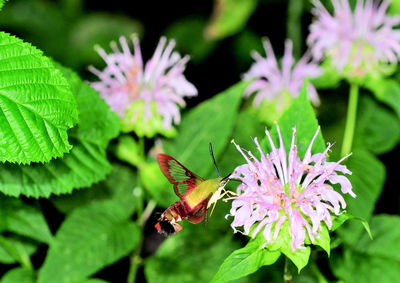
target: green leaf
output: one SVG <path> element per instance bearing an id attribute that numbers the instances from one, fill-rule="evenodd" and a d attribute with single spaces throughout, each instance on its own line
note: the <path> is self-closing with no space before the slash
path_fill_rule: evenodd
<path id="1" fill-rule="evenodd" d="M 110 111 L 108 107 L 98 94 L 89 87 L 74 74 L 65 69 L 61 69 L 70 80 L 71 86 L 75 93 L 78 104 L 80 122 L 78 127 L 73 129 L 70 134 L 70 142 L 74 146 L 69 154 L 45 164 L 34 164 L 30 166 L 18 166 L 14 164 L 6 164 L 0 168 L 0 191 L 7 195 L 18 196 L 22 194 L 35 197 L 47 197 L 51 194 L 56 194 L 69 193 L 75 188 L 81 188 L 89 186 L 103 179 L 112 169 L 106 157 L 105 148 L 110 139 L 114 137 L 118 134 L 119 126 L 118 117 Z"/>
<path id="2" fill-rule="evenodd" d="M 382 154 L 391 150 L 396 146 L 400 138 L 400 120 L 393 112 L 381 106 L 368 97 L 364 96 L 361 100 L 359 106 L 359 110 L 356 128 L 354 136 L 354 148 L 363 148 L 369 150 L 375 154 Z"/>
<path id="3" fill-rule="evenodd" d="M 10 270 L 2 277 L 0 282 L 3 283 L 17 283 L 15 282 L 22 283 L 34 283 L 35 281 L 35 275 L 33 270 L 22 267 L 17 267 L 15 268 Z"/>
<path id="4" fill-rule="evenodd" d="M 79 126 L 71 130 L 70 136 L 79 140 L 83 140 L 102 147 L 102 148 L 106 148 L 110 140 L 118 136 L 120 131 L 118 115 L 111 111 L 109 107 L 104 100 L 100 98 L 98 93 L 87 84 L 82 81 L 77 74 L 69 69 L 57 64 L 57 66 L 68 80 L 75 95 L 78 102 L 79 117 L 80 121 Z"/>
<path id="5" fill-rule="evenodd" d="M 279 251 L 271 251 L 262 248 L 263 242 L 258 239 L 252 240 L 243 248 L 236 250 L 232 253 L 226 258 L 218 271 L 212 279 L 211 282 L 225 282 L 240 278 L 252 273 L 256 272 L 259 268 L 265 265 L 271 265 L 277 261 L 281 254 Z"/>
<path id="6" fill-rule="evenodd" d="M 21 163 L 40 162 L 46 162 L 55 157 L 60 157 L 72 148 L 68 141 L 67 130 L 77 123 L 77 113 L 76 102 L 67 82 L 60 72 L 55 68 L 50 60 L 42 55 L 41 51 L 17 38 L 0 31 L 0 108 L 2 112 L 0 119 L 1 128 L 0 133 L 1 140 L 0 147 L 0 161 L 5 161 Z"/>
<path id="7" fill-rule="evenodd" d="M 9 198 L 2 196 L 4 197 L 0 197 L 0 206 L 1 230 L 4 231 L 4 230 L 16 233 L 44 243 L 50 244 L 52 240 L 52 235 L 41 210 L 37 207 L 30 205 L 24 204 L 21 200 L 13 198 Z"/>
<path id="8" fill-rule="evenodd" d="M 193 227 L 188 226 L 184 228 L 186 233 L 180 233 L 175 236 L 168 238 L 158 250 L 156 256 L 148 258 L 145 262 L 145 274 L 146 278 L 149 283 L 158 282 L 172 283 L 173 282 L 187 283 L 192 282 L 209 282 L 226 256 L 237 246 L 231 241 L 230 237 L 222 236 L 216 236 L 207 231 L 207 235 L 202 232 L 203 226 L 192 230 Z M 199 233 L 189 233 L 197 230 Z"/>
<path id="9" fill-rule="evenodd" d="M 125 208 L 117 201 L 112 200 L 95 203 L 86 206 L 78 208 L 71 213 L 61 225 L 49 250 L 44 263 L 39 273 L 38 282 L 72 282 L 81 280 L 95 273 L 104 267 L 114 262 L 127 255 L 135 248 L 139 241 L 140 235 L 140 230 L 133 222 L 129 221 L 130 211 Z"/>
<path id="10" fill-rule="evenodd" d="M 333 224 L 332 225 L 331 231 L 335 231 L 338 228 L 344 223 L 348 220 L 351 219 L 358 220 L 364 227 L 370 238 L 371 239 L 373 238 L 368 222 L 364 219 L 363 218 L 354 216 L 348 213 L 343 213 L 338 216 L 334 216 L 332 219 Z"/>
<path id="11" fill-rule="evenodd" d="M 319 236 L 319 238 L 315 238 L 314 243 L 314 245 L 317 245 L 321 247 L 328 255 L 329 257 L 330 253 L 330 239 L 329 230 L 326 226 L 325 223 L 322 223 L 318 232 Z"/>
<path id="12" fill-rule="evenodd" d="M 387 105 L 393 109 L 396 113 L 400 119 L 400 86 L 398 82 L 394 80 L 390 79 L 382 78 L 371 78 L 366 81 L 364 86 L 372 92 L 377 100 Z"/>
<path id="13" fill-rule="evenodd" d="M 245 112 L 241 111 L 237 116 L 234 128 L 232 132 L 231 141 L 232 139 L 243 148 L 250 150 L 255 149 L 255 145 L 251 137 L 257 137 L 262 138 L 265 134 L 265 129 L 264 125 L 259 122 L 254 114 L 248 111 Z M 222 175 L 227 175 L 227 173 L 233 172 L 236 167 L 246 162 L 243 157 L 232 143 L 228 143 L 225 150 L 218 161 L 218 166 L 220 171 Z M 233 185 L 230 182 L 228 186 Z"/>
<path id="14" fill-rule="evenodd" d="M 0 11 L 4 5 L 5 0 L 0 0 Z"/>
<path id="15" fill-rule="evenodd" d="M 166 177 L 162 173 L 157 162 L 148 162 L 141 165 L 138 172 L 142 183 L 145 188 L 150 194 L 157 202 L 157 204 L 163 207 L 168 207 L 178 200 L 178 198 L 174 192 L 173 185 L 169 183 Z"/>
<path id="16" fill-rule="evenodd" d="M 373 238 L 372 242 L 367 234 L 363 234 L 354 245 L 347 246 L 343 256 L 332 263 L 336 268 L 332 269 L 337 277 L 348 282 L 397 282 L 400 275 L 400 247 L 398 244 L 400 241 L 400 217 L 392 215 L 375 215 L 370 221 Z"/>
<path id="17" fill-rule="evenodd" d="M 91 203 L 108 199 L 112 199 L 117 201 L 128 210 L 132 213 L 136 208 L 138 204 L 137 196 L 133 193 L 137 182 L 136 172 L 130 167 L 115 163 L 112 171 L 105 180 L 100 183 L 95 185 L 88 189 L 77 191 L 72 194 L 53 197 L 51 200 L 52 202 L 58 210 L 65 214 L 71 212 L 73 209 L 87 205 Z"/>
<path id="18" fill-rule="evenodd" d="M 95 44 L 103 47 L 108 46 L 111 41 L 117 41 L 122 35 L 128 38 L 133 34 L 137 34 L 140 38 L 143 32 L 143 27 L 141 23 L 134 19 L 121 14 L 120 15 L 100 12 L 87 14 L 72 22 L 72 24 L 68 41 L 69 50 L 68 55 L 68 62 L 77 68 L 89 65 L 90 64 L 103 64 L 102 59 L 94 49 Z M 79 57 L 75 55 L 79 53 Z"/>
<path id="19" fill-rule="evenodd" d="M 204 31 L 204 27 L 206 26 L 206 22 L 204 19 L 198 18 L 189 17 L 189 18 L 180 19 L 169 26 L 165 32 L 166 37 L 175 39 L 177 43 L 176 47 L 181 53 L 190 55 L 191 60 L 190 62 L 197 64 L 204 60 L 214 49 L 216 45 L 215 41 L 210 40 L 205 38 Z"/>
<path id="20" fill-rule="evenodd" d="M 305 83 L 298 97 L 293 102 L 291 106 L 283 113 L 278 122 L 279 127 L 286 150 L 289 150 L 293 133 L 293 127 L 296 127 L 296 143 L 298 147 L 298 154 L 302 159 L 309 145 L 312 138 L 316 132 L 319 126 L 313 109 L 307 97 L 306 84 Z M 320 130 L 320 132 L 314 142 L 312 150 L 314 152 L 323 152 L 326 147 Z M 278 145 L 278 137 L 276 129 L 274 127 L 271 132 L 275 145 Z M 267 143 L 266 137 L 264 140 Z"/>
<path id="21" fill-rule="evenodd" d="M 205 32 L 207 36 L 211 39 L 215 39 L 219 40 L 232 35 L 244 28 L 247 22 L 251 15 L 254 11 L 257 5 L 257 0 L 250 0 L 246 1 L 238 0 L 216 0 L 214 5 L 214 9 L 212 17 Z"/>
<path id="22" fill-rule="evenodd" d="M 19 263 L 27 267 L 32 267 L 29 259 L 32 254 L 36 252 L 38 246 L 37 242 L 31 241 L 25 238 L 14 236 L 0 236 L 0 262 L 4 264 L 10 264 Z"/>
<path id="23" fill-rule="evenodd" d="M 212 98 L 200 104 L 183 116 L 178 135 L 172 140 L 168 140 L 163 143 L 164 152 L 175 158 L 189 169 L 200 176 L 205 177 L 210 173 L 213 167 L 209 154 L 209 149 L 208 145 L 211 141 L 216 159 L 222 151 L 227 143 L 234 125 L 242 95 L 247 83 L 242 82 L 233 86 Z"/>
<path id="24" fill-rule="evenodd" d="M 386 174 L 384 165 L 374 156 L 366 151 L 358 150 L 354 150 L 354 154 L 349 159 L 347 163 L 348 170 L 352 171 L 352 175 L 348 177 L 353 187 L 353 192 L 357 195 L 356 199 L 346 194 L 344 197 L 347 204 L 346 210 L 353 215 L 360 217 L 368 221 L 370 218 L 374 210 L 376 201 L 377 201 L 381 193 L 384 183 Z M 343 225 L 337 230 L 342 239 L 349 244 L 354 244 L 363 232 L 363 226 L 353 222 L 348 222 Z"/>
<path id="25" fill-rule="evenodd" d="M 282 225 L 278 235 L 277 239 L 266 245 L 266 248 L 272 251 L 278 250 L 281 252 L 291 260 L 297 268 L 299 273 L 308 263 L 311 252 L 310 246 L 306 246 L 304 249 L 296 249 L 294 252 L 292 249 L 292 241 L 289 223 L 287 220 Z M 263 237 L 263 235 L 259 233 L 258 237 Z"/>

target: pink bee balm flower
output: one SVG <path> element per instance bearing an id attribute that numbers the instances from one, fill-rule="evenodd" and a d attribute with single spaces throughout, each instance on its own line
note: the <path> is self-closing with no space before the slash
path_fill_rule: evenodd
<path id="1" fill-rule="evenodd" d="M 257 107 L 265 99 L 271 101 L 275 99 L 282 100 L 283 94 L 288 94 L 294 98 L 297 97 L 304 83 L 305 77 L 314 78 L 322 75 L 322 71 L 315 62 L 310 62 L 310 56 L 307 52 L 296 65 L 292 53 L 292 42 L 286 39 L 284 55 L 282 59 L 280 68 L 269 40 L 264 40 L 263 43 L 266 54 L 265 58 L 255 51 L 251 54 L 255 61 L 248 72 L 243 75 L 243 80 L 255 80 L 245 89 L 245 96 L 250 96 L 252 93 L 256 93 L 254 103 Z M 310 101 L 315 105 L 319 105 L 320 102 L 316 90 L 312 84 L 308 84 L 307 90 Z"/>
<path id="2" fill-rule="evenodd" d="M 311 154 L 312 145 L 320 130 L 317 130 L 302 160 L 298 155 L 295 143 L 296 130 L 294 127 L 289 154 L 285 149 L 278 125 L 277 130 L 279 137 L 279 148 L 275 147 L 270 134 L 266 129 L 266 134 L 272 149 L 271 154 L 264 154 L 256 137 L 254 141 L 259 151 L 260 158 L 255 157 L 250 151 L 244 152 L 239 146 L 234 144 L 248 163 L 239 166 L 235 169 L 232 178 L 237 178 L 242 182 L 238 187 L 238 196 L 232 197 L 233 201 L 230 215 L 234 217 L 231 226 L 236 233 L 238 227 L 243 226 L 244 234 L 248 235 L 252 226 L 256 224 L 252 234 L 253 238 L 262 230 L 267 244 L 277 239 L 282 225 L 288 220 L 289 224 L 293 251 L 299 248 L 304 248 L 304 242 L 307 234 L 312 242 L 319 237 L 319 229 L 323 221 L 330 230 L 332 226 L 331 214 L 339 215 L 346 206 L 345 201 L 340 193 L 336 192 L 329 183 L 334 184 L 340 184 L 342 193 L 347 193 L 354 197 L 351 184 L 345 176 L 337 173 L 352 174 L 345 166 L 340 164 L 347 156 L 336 162 L 327 162 L 327 154 L 331 147 L 330 143 L 323 153 Z"/>
<path id="3" fill-rule="evenodd" d="M 144 66 L 139 43 L 139 38 L 133 36 L 133 55 L 131 52 L 125 37 L 121 37 L 119 41 L 123 50 L 119 49 L 115 43 L 111 45 L 113 52 L 108 54 L 100 47 L 97 51 L 107 64 L 103 72 L 90 65 L 89 70 L 99 77 L 100 81 L 91 83 L 91 86 L 99 92 L 101 96 L 109 105 L 112 111 L 116 112 L 123 119 L 132 105 L 139 101 L 144 105 L 144 110 L 145 118 L 149 119 L 155 114 L 163 116 L 163 127 L 170 130 L 172 123 L 176 124 L 180 122 L 180 114 L 178 105 L 183 107 L 185 104 L 183 97 L 197 96 L 197 90 L 191 83 L 187 81 L 183 73 L 185 66 L 189 59 L 189 55 L 182 58 L 177 52 L 172 52 L 176 42 L 172 40 L 168 43 L 165 37 L 161 38 L 155 51 L 151 59 Z"/>
<path id="4" fill-rule="evenodd" d="M 353 12 L 349 4 L 348 0 L 331 0 L 334 8 L 333 16 L 329 13 L 319 0 L 314 0 L 314 8 L 312 12 L 316 18 L 314 22 L 310 25 L 310 34 L 307 41 L 311 48 L 313 57 L 318 60 L 328 56 L 332 65 L 340 72 L 348 70 L 354 75 L 359 76 L 371 71 L 380 63 L 396 64 L 398 62 L 400 53 L 400 31 L 393 28 L 400 23 L 400 16 L 389 16 L 385 14 L 390 1 L 385 0 L 380 5 L 371 0 L 357 0 L 356 6 Z"/>

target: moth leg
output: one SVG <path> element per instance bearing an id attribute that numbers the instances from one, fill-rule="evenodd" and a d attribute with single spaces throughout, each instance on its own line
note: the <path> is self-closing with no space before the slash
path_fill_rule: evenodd
<path id="1" fill-rule="evenodd" d="M 234 191 L 226 190 L 224 188 L 224 191 L 222 195 L 221 193 L 221 198 L 226 195 L 228 198 L 223 199 L 224 202 L 227 202 L 229 198 L 233 196 L 237 196 L 237 193 L 233 192 Z"/>
<path id="2" fill-rule="evenodd" d="M 218 201 L 214 202 L 210 215 L 210 217 L 211 217 L 216 206 L 217 202 Z M 222 194 L 221 196 L 223 196 Z"/>

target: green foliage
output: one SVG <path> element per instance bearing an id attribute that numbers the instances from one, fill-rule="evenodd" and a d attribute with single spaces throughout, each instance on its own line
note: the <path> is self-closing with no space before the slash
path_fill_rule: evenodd
<path id="1" fill-rule="evenodd" d="M 1 279 L 0 283 L 17 283 L 15 282 L 22 283 L 34 283 L 35 281 L 35 275 L 33 270 L 31 269 L 26 268 L 22 267 L 18 267 L 13 269 L 12 269 L 5 274 Z"/>
<path id="2" fill-rule="evenodd" d="M 243 111 L 238 114 L 236 119 L 235 126 L 232 132 L 231 140 L 233 139 L 236 143 L 247 150 L 251 150 L 255 149 L 255 145 L 251 137 L 263 138 L 265 134 L 265 126 L 258 121 L 254 114 L 248 111 Z M 232 143 L 228 143 L 225 150 L 218 160 L 218 165 L 222 175 L 226 175 L 232 172 L 238 166 L 246 162 L 243 157 L 240 153 Z M 228 187 L 232 186 L 232 183 L 228 183 Z"/>
<path id="3" fill-rule="evenodd" d="M 119 129 L 119 123 L 118 118 L 115 114 L 110 112 L 109 108 L 96 92 L 78 78 L 77 75 L 66 69 L 61 69 L 66 77 L 68 78 L 75 95 L 78 103 L 79 117 L 80 121 L 79 125 L 70 132 L 70 142 L 73 146 L 71 152 L 63 157 L 53 160 L 49 163 L 43 164 L 34 164 L 30 166 L 7 164 L 0 169 L 0 191 L 8 195 L 17 196 L 21 194 L 36 197 L 47 197 L 51 194 L 56 194 L 69 193 L 75 188 L 83 188 L 101 180 L 111 171 L 111 167 L 105 155 L 105 148 L 111 138 L 117 136 Z"/>
<path id="4" fill-rule="evenodd" d="M 0 120 L 1 129 L 0 134 L 2 141 L 0 145 L 0 161 L 23 163 L 38 162 L 46 162 L 55 157 L 60 157 L 72 148 L 68 141 L 67 130 L 77 123 L 77 115 L 76 102 L 67 82 L 60 72 L 55 68 L 50 60 L 42 55 L 41 51 L 17 38 L 1 32 L 0 37 L 0 106 L 2 113 Z"/>
<path id="5" fill-rule="evenodd" d="M 216 0 L 214 7 L 213 15 L 211 19 L 205 32 L 206 32 L 207 37 L 218 40 L 230 36 L 243 29 L 251 15 L 255 9 L 257 5 L 257 0 L 250 0 L 246 1 L 236 0 Z"/>
<path id="6" fill-rule="evenodd" d="M 13 236 L 0 236 L 0 262 L 6 264 L 13 264 L 18 262 L 25 267 L 32 268 L 32 264 L 31 264 L 29 259 L 32 254 L 36 252 L 38 246 L 36 242 L 29 240 L 25 238 Z"/>
<path id="7" fill-rule="evenodd" d="M 71 67 L 80 69 L 85 68 L 90 64 L 98 64 L 102 63 L 102 59 L 96 52 L 93 47 L 97 44 L 103 46 L 108 46 L 110 41 L 117 41 L 121 35 L 128 37 L 134 34 L 141 36 L 143 32 L 143 27 L 140 22 L 121 14 L 112 13 L 95 12 L 88 14 L 83 14 L 81 10 L 81 3 L 72 3 L 77 0 L 71 1 L 61 0 L 56 2 L 54 1 L 36 1 L 12 0 L 5 8 L 0 19 L 0 25 L 9 29 L 25 35 L 25 39 L 31 42 L 45 50 L 46 54 Z"/>
<path id="8" fill-rule="evenodd" d="M 224 258 L 238 246 L 231 241 L 230 237 L 217 235 L 210 231 L 204 234 L 202 225 L 194 226 L 193 224 L 192 227 L 188 226 L 184 227 L 185 233 L 179 233 L 178 235 L 168 238 L 158 250 L 156 256 L 148 259 L 145 263 L 145 275 L 149 283 L 156 282 L 180 282 L 184 283 L 189 282 L 209 282 L 218 269 Z"/>
<path id="9" fill-rule="evenodd" d="M 12 198 L 0 197 L 0 231 L 7 231 L 22 235 L 43 243 L 50 244 L 52 240 L 52 235 L 41 210 L 37 207 L 30 205 L 24 204 L 21 200 Z"/>
<path id="10" fill-rule="evenodd" d="M 5 0 L 0 0 L 0 10 L 1 10 L 4 4 Z"/>
<path id="11" fill-rule="evenodd" d="M 249 68 L 249 67 L 255 60 L 250 56 L 251 52 L 255 51 L 263 55 L 263 47 L 261 39 L 256 33 L 248 29 L 245 29 L 233 38 L 233 51 L 235 55 L 235 59 L 237 62 L 241 70 L 245 70 Z"/>
<path id="12" fill-rule="evenodd" d="M 279 251 L 271 251 L 262 248 L 263 242 L 264 244 L 265 240 L 263 236 L 250 240 L 244 248 L 238 249 L 231 253 L 225 260 L 218 271 L 213 278 L 211 282 L 225 282 L 240 278 L 250 274 L 256 271 L 261 267 L 265 265 L 271 265 L 277 261 L 281 254 Z"/>
<path id="13" fill-rule="evenodd" d="M 194 18 L 190 17 L 179 20 L 168 27 L 165 33 L 168 39 L 169 38 L 175 39 L 177 43 L 176 48 L 183 54 L 189 54 L 192 62 L 195 64 L 197 64 L 204 60 L 214 49 L 216 46 L 216 42 L 206 38 L 204 34 L 204 28 L 206 25 L 206 20 L 199 18 Z"/>
<path id="14" fill-rule="evenodd" d="M 58 210 L 64 213 L 69 213 L 75 208 L 84 206 L 96 202 L 108 199 L 112 199 L 120 203 L 120 205 L 125 207 L 125 209 L 129 210 L 131 214 L 135 211 L 138 205 L 138 201 L 137 197 L 134 193 L 134 190 L 137 184 L 136 172 L 132 168 L 116 163 L 114 163 L 112 171 L 105 180 L 93 186 L 89 189 L 81 190 L 77 191 L 72 194 L 53 197 L 51 199 L 52 202 Z"/>
<path id="15" fill-rule="evenodd" d="M 330 245 L 330 239 L 329 230 L 326 225 L 325 223 L 321 223 L 321 226 L 318 232 L 319 236 L 319 238 L 315 238 L 313 244 L 321 247 L 328 255 L 329 257 L 331 248 Z M 308 243 L 307 244 L 311 243 L 311 241 Z"/>
<path id="16" fill-rule="evenodd" d="M 208 142 L 212 142 L 215 157 L 218 158 L 227 143 L 234 125 L 242 95 L 247 83 L 240 82 L 210 99 L 202 103 L 183 116 L 178 135 L 172 140 L 168 140 L 163 143 L 165 153 L 171 155 L 184 165 L 190 170 L 202 177 L 207 177 L 211 171 L 213 166 L 209 154 Z"/>
<path id="17" fill-rule="evenodd" d="M 305 87 L 305 83 L 298 97 L 294 100 L 292 104 L 281 117 L 278 122 L 284 145 L 287 151 L 289 150 L 293 133 L 292 129 L 296 126 L 296 143 L 298 146 L 298 154 L 302 159 L 312 139 L 319 126 L 313 109 L 307 97 L 307 92 Z M 312 152 L 323 152 L 326 147 L 322 135 L 320 131 L 313 144 Z M 271 132 L 272 137 L 276 146 L 279 145 L 278 135 L 274 127 Z M 268 148 L 270 147 L 265 137 L 264 143 L 268 144 Z"/>
<path id="18" fill-rule="evenodd" d="M 76 67 L 85 66 L 89 64 L 101 64 L 101 58 L 93 48 L 96 45 L 107 47 L 111 41 L 117 41 L 119 37 L 124 36 L 129 38 L 133 33 L 140 37 L 143 32 L 143 28 L 140 22 L 128 17 L 121 15 L 102 13 L 92 13 L 76 19 L 71 27 L 70 36 L 68 39 L 68 46 L 73 51 L 68 54 L 68 62 Z M 80 56 L 76 56 L 76 54 L 80 54 Z"/>
<path id="19" fill-rule="evenodd" d="M 318 77 L 311 80 L 311 83 L 318 89 L 320 89 L 337 88 L 342 78 L 341 76 L 328 60 L 329 59 L 327 59 L 322 62 L 321 66 L 323 69 L 323 74 Z"/>
<path id="20" fill-rule="evenodd" d="M 348 170 L 352 171 L 352 175 L 348 177 L 353 187 L 353 192 L 357 195 L 356 199 L 346 194 L 344 197 L 347 204 L 346 210 L 353 215 L 360 217 L 368 221 L 372 215 L 376 202 L 379 197 L 382 190 L 385 178 L 385 167 L 374 155 L 362 150 L 354 150 L 353 154 L 347 163 Z M 344 241 L 350 244 L 354 244 L 363 232 L 363 227 L 354 221 L 345 223 L 341 228 L 337 230 Z"/>
<path id="21" fill-rule="evenodd" d="M 365 82 L 364 86 L 372 92 L 377 100 L 387 105 L 393 109 L 396 113 L 400 119 L 400 86 L 398 82 L 394 80 L 390 79 L 382 78 L 371 78 Z"/>
<path id="22" fill-rule="evenodd" d="M 333 271 L 337 277 L 348 282 L 397 282 L 400 275 L 400 250 L 398 245 L 393 243 L 399 243 L 400 239 L 400 220 L 399 216 L 389 215 L 377 215 L 371 218 L 371 228 L 373 237 L 373 241 L 364 233 L 353 245 L 347 246 L 343 256 L 333 261 L 334 266 Z"/>
<path id="23" fill-rule="evenodd" d="M 277 239 L 266 245 L 266 248 L 272 251 L 279 251 L 281 252 L 292 261 L 297 268 L 299 273 L 308 263 L 311 252 L 311 247 L 307 246 L 303 249 L 296 249 L 294 252 L 292 249 L 292 242 L 290 229 L 289 222 L 285 221 L 282 225 L 278 235 Z M 258 237 L 264 237 L 261 233 Z"/>
<path id="24" fill-rule="evenodd" d="M 367 149 L 375 154 L 381 154 L 390 151 L 398 144 L 400 137 L 400 120 L 393 112 L 378 104 L 372 99 L 368 97 L 362 97 L 359 104 L 359 116 L 357 120 L 357 126 L 355 132 L 354 147 Z"/>
<path id="25" fill-rule="evenodd" d="M 74 282 L 85 278 L 95 273 L 99 270 L 125 256 L 136 247 L 141 236 L 138 228 L 134 223 L 129 220 L 132 211 L 121 205 L 120 202 L 113 200 L 102 201 L 75 209 L 71 212 L 58 230 L 53 242 L 51 245 L 42 268 L 39 273 L 38 282 Z"/>

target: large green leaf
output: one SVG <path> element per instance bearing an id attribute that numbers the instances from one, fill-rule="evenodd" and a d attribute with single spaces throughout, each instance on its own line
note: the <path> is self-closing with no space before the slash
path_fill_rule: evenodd
<path id="1" fill-rule="evenodd" d="M 215 0 L 213 15 L 205 32 L 207 36 L 212 39 L 222 39 L 226 37 L 234 34 L 244 28 L 248 20 L 255 9 L 257 5 L 257 0 L 249 0 L 245 1 L 239 0 Z"/>
<path id="2" fill-rule="evenodd" d="M 349 159 L 347 163 L 348 170 L 352 171 L 352 175 L 348 177 L 353 187 L 353 192 L 357 195 L 356 199 L 346 194 L 344 197 L 347 204 L 346 210 L 353 215 L 360 217 L 368 221 L 374 210 L 375 204 L 381 193 L 385 179 L 385 167 L 374 155 L 362 150 L 354 150 L 353 154 Z M 349 244 L 354 244 L 363 232 L 363 226 L 353 221 L 351 222 L 347 222 L 337 230 L 340 236 Z"/>
<path id="3" fill-rule="evenodd" d="M 17 267 L 17 268 L 12 269 L 5 274 L 4 275 L 1 279 L 0 283 L 17 283 L 15 282 L 22 283 L 34 283 L 35 281 L 35 275 L 33 270 L 31 269 L 21 267 Z"/>
<path id="4" fill-rule="evenodd" d="M 290 147 L 293 132 L 293 128 L 296 127 L 296 143 L 298 147 L 298 154 L 302 159 L 312 139 L 319 126 L 313 109 L 308 99 L 306 88 L 303 87 L 298 97 L 293 102 L 289 108 L 283 113 L 278 122 L 283 141 L 286 151 L 288 151 Z M 313 153 L 323 152 L 326 147 L 320 130 L 320 132 L 314 142 L 312 149 Z M 275 144 L 277 147 L 279 145 L 278 140 L 278 135 L 275 127 L 272 128 L 271 134 Z M 269 141 L 268 144 L 266 136 L 263 143 L 267 143 L 269 148 Z"/>
<path id="5" fill-rule="evenodd" d="M 113 200 L 109 200 L 101 202 L 93 203 L 87 206 L 78 208 L 71 213 L 62 224 L 58 231 L 50 248 L 44 263 L 39 273 L 38 283 L 57 282 L 74 282 L 85 278 L 95 273 L 104 267 L 112 263 L 129 254 L 139 242 L 140 234 L 140 230 L 134 223 L 129 220 L 130 216 L 130 210 L 121 205 L 120 202 Z"/>
<path id="6" fill-rule="evenodd" d="M 163 145 L 165 153 L 171 155 L 195 173 L 203 177 L 207 176 L 213 166 L 210 157 L 208 143 L 212 142 L 215 156 L 217 159 L 227 143 L 234 125 L 242 95 L 247 83 L 240 82 L 212 98 L 200 104 L 183 116 L 178 135 L 172 140 L 166 141 Z"/>
<path id="7" fill-rule="evenodd" d="M 360 102 L 359 107 L 359 115 L 356 126 L 354 144 L 353 148 L 358 148 L 358 147 L 366 149 L 376 154 L 381 154 L 390 151 L 399 142 L 400 136 L 400 120 L 393 112 L 377 103 L 372 99 L 368 97 L 363 97 Z"/>
<path id="8" fill-rule="evenodd" d="M 227 257 L 213 278 L 211 282 L 225 282 L 233 280 L 239 278 L 243 277 L 256 271 L 261 267 L 265 265 L 271 265 L 277 261 L 281 254 L 279 251 L 271 251 L 262 248 L 264 240 L 259 237 L 255 238 L 257 239 L 252 240 L 243 248 L 236 250 Z"/>
<path id="9" fill-rule="evenodd" d="M 400 86 L 398 82 L 394 80 L 390 79 L 382 78 L 371 78 L 365 82 L 365 87 L 371 91 L 375 96 L 377 100 L 391 107 L 396 113 L 400 119 Z"/>
<path id="10" fill-rule="evenodd" d="M 6 231 L 13 232 L 17 234 L 31 238 L 39 242 L 50 244 L 52 240 L 52 235 L 44 217 L 40 209 L 37 207 L 23 203 L 21 200 L 13 198 L 0 197 L 0 231 Z"/>
<path id="11" fill-rule="evenodd" d="M 13 236 L 0 236 L 0 262 L 4 264 L 8 264 L 19 263 L 24 266 L 28 267 L 32 267 L 29 259 L 32 254 L 36 252 L 38 246 L 37 242 L 31 241 L 25 238 Z"/>
<path id="12" fill-rule="evenodd" d="M 70 150 L 71 146 L 68 141 L 67 131 L 78 121 L 76 103 L 68 83 L 59 70 L 57 70 L 49 59 L 43 56 L 41 51 L 17 38 L 0 31 L 0 107 L 2 114 L 0 118 L 0 136 L 2 140 L 0 144 L 0 161 L 5 161 L 22 163 L 39 162 L 46 162 L 55 157 L 59 157 Z"/>
<path id="13" fill-rule="evenodd" d="M 19 166 L 7 163 L 0 170 L 0 191 L 8 195 L 17 196 L 21 194 L 36 197 L 47 197 L 51 194 L 56 194 L 69 193 L 75 188 L 79 188 L 86 187 L 105 178 L 106 175 L 111 171 L 111 167 L 106 157 L 105 148 L 110 139 L 118 134 L 119 128 L 118 117 L 109 110 L 109 108 L 96 92 L 78 78 L 77 75 L 65 69 L 61 69 L 68 78 L 75 93 L 78 104 L 80 122 L 78 127 L 74 128 L 70 134 L 70 142 L 74 146 L 69 154 L 45 164 L 34 164 L 30 166 Z"/>
<path id="14" fill-rule="evenodd" d="M 400 277 L 400 217 L 391 215 L 377 215 L 372 218 L 370 223 L 373 236 L 373 241 L 365 234 L 353 245 L 346 247 L 343 257 L 332 262 L 334 266 L 333 270 L 336 276 L 347 282 L 397 282 Z"/>
<path id="15" fill-rule="evenodd" d="M 132 168 L 116 163 L 114 163 L 112 171 L 105 180 L 98 184 L 96 184 L 89 189 L 77 191 L 72 194 L 53 197 L 51 200 L 58 210 L 64 213 L 68 213 L 74 209 L 91 203 L 108 199 L 113 199 L 121 203 L 120 204 L 133 213 L 138 205 L 138 199 L 134 192 L 136 185 L 137 187 L 136 173 Z"/>

